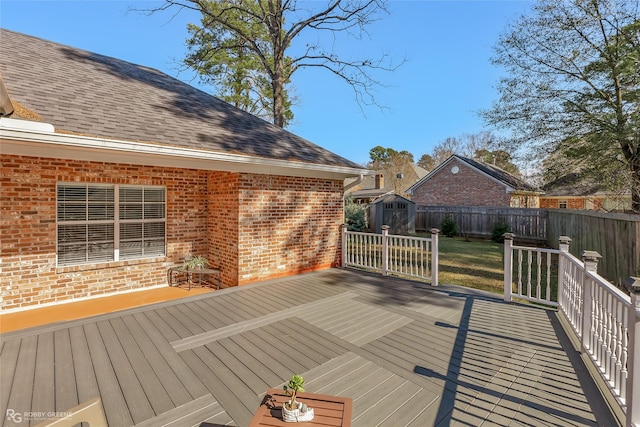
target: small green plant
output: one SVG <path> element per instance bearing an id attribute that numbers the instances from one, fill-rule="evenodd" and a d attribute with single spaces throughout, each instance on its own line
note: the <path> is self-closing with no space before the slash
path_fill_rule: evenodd
<path id="1" fill-rule="evenodd" d="M 354 203 L 352 198 L 348 198 L 346 202 L 344 211 L 345 213 L 345 222 L 348 231 L 364 231 L 367 227 L 366 208 L 362 205 Z"/>
<path id="2" fill-rule="evenodd" d="M 504 219 L 500 219 L 495 224 L 492 231 L 492 241 L 499 243 L 504 243 L 504 234 L 511 232 L 511 229 Z"/>
<path id="3" fill-rule="evenodd" d="M 288 396 L 290 396 L 290 400 L 284 404 L 291 410 L 296 409 L 298 405 L 296 400 L 296 396 L 298 392 L 304 392 L 304 380 L 302 376 L 295 374 L 291 378 L 288 383 L 283 386 L 283 389 Z"/>
<path id="4" fill-rule="evenodd" d="M 441 230 L 444 235 L 448 237 L 454 237 L 459 234 L 459 228 L 457 224 L 453 219 L 451 216 L 446 216 L 443 220 L 441 224 Z"/>
<path id="5" fill-rule="evenodd" d="M 185 261 L 181 268 L 184 270 L 189 270 L 202 269 L 211 264 L 208 260 L 202 256 L 186 256 Z"/>

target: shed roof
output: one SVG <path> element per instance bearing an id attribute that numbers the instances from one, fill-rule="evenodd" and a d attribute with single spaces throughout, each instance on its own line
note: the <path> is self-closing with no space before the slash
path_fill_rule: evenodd
<path id="1" fill-rule="evenodd" d="M 58 133 L 113 139 L 247 156 L 362 170 L 360 166 L 307 140 L 267 122 L 155 69 L 0 28 L 0 73 L 12 101 L 37 114 L 43 122 L 52 124 Z"/>

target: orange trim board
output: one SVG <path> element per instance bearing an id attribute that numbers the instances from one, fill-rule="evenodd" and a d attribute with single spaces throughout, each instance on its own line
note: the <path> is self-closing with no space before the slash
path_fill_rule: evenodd
<path id="1" fill-rule="evenodd" d="M 160 302 L 182 298 L 213 291 L 209 288 L 193 288 L 189 290 L 178 287 L 163 287 L 159 288 L 118 294 L 75 302 L 62 303 L 45 307 L 29 309 L 22 311 L 5 314 L 0 314 L 0 334 L 26 328 L 62 321 L 68 321 L 145 305 Z"/>

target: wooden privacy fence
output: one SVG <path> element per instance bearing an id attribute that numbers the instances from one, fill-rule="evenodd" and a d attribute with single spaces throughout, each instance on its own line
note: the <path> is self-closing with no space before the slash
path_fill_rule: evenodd
<path id="1" fill-rule="evenodd" d="M 343 227 L 342 252 L 342 266 L 347 267 L 356 267 L 380 272 L 384 275 L 392 274 L 430 280 L 433 287 L 438 285 L 438 229 L 431 229 L 431 238 L 392 235 L 388 234 L 389 226 L 383 225 L 381 234 L 347 231 L 346 227 Z"/>
<path id="2" fill-rule="evenodd" d="M 538 241 L 547 241 L 547 211 L 542 209 L 526 208 L 519 208 L 444 206 L 417 206 L 416 211 L 416 231 L 425 231 L 431 228 L 440 228 L 443 220 L 449 216 L 459 227 L 460 234 L 485 237 L 491 236 L 496 224 L 505 223 L 510 227 L 511 232 L 515 233 L 520 238 Z"/>
<path id="3" fill-rule="evenodd" d="M 504 254 L 504 300 L 509 302 L 513 299 L 523 299 L 556 307 L 568 324 L 570 331 L 579 339 L 581 352 L 587 356 L 587 362 L 591 363 L 618 404 L 625 427 L 640 426 L 640 279 L 630 277 L 625 282 L 631 295 L 623 292 L 596 273 L 599 255 L 596 251 L 583 251 L 582 260 L 569 253 L 570 238 L 561 235 L 558 250 L 513 245 L 513 234 L 507 233 L 505 237 Z"/>
<path id="4" fill-rule="evenodd" d="M 636 276 L 640 274 L 640 215 L 557 209 L 548 209 L 547 230 L 548 246 L 555 245 L 561 235 L 572 237 L 570 252 L 578 257 L 585 250 L 591 250 L 599 252 L 602 256 L 598 264 L 599 274 L 621 288 L 625 279 L 630 276 Z"/>

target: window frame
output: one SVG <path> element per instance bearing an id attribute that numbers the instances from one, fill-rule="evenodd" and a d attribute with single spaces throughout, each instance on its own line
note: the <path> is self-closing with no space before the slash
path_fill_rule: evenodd
<path id="1" fill-rule="evenodd" d="M 161 257 L 166 257 L 167 249 L 167 186 L 151 185 L 109 184 L 82 182 L 57 182 L 56 187 L 56 267 L 69 267 Z M 62 226 L 86 225 L 84 259 L 83 261 L 69 261 L 61 263 L 60 258 L 61 246 L 66 244 L 61 241 L 60 234 Z M 109 259 L 90 259 L 90 225 L 110 224 L 113 238 L 112 247 L 112 253 Z M 90 199 L 89 192 L 90 188 L 107 188 L 112 190 L 113 201 L 98 201 L 113 210 L 104 212 L 107 219 L 90 219 Z M 141 191 L 140 210 L 142 218 L 124 218 L 121 209 L 121 204 L 129 204 L 136 206 L 136 202 L 121 203 L 121 189 L 132 189 Z M 121 251 L 123 243 L 130 242 L 135 243 L 137 239 L 131 238 L 125 240 L 121 239 L 121 228 L 129 224 L 141 224 L 141 236 L 140 243 L 141 253 L 123 255 Z M 61 207 L 66 204 L 73 205 L 78 206 L 85 203 L 84 220 L 75 219 L 67 220 L 61 219 Z M 61 200 L 60 193 L 61 189 L 67 187 L 85 187 L 86 192 L 84 200 L 78 199 L 74 201 Z M 161 237 L 145 237 L 146 224 L 161 224 Z M 146 190 L 161 190 L 159 200 L 145 201 Z M 144 253 L 145 243 L 154 241 L 162 243 L 154 248 L 162 250 L 152 253 Z M 148 212 L 155 213 L 155 217 L 147 218 L 145 206 L 158 205 Z M 96 244 L 105 243 L 99 240 Z M 111 240 L 106 240 L 107 246 Z"/>

